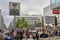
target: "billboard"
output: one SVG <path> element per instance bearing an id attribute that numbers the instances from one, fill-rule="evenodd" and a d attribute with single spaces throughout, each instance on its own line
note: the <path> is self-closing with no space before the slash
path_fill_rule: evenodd
<path id="1" fill-rule="evenodd" d="M 20 14 L 20 3 L 16 2 L 9 2 L 9 15 L 14 15 L 19 16 Z"/>
<path id="2" fill-rule="evenodd" d="M 59 11 L 60 7 L 60 0 L 50 0 L 51 9 L 58 9 Z"/>

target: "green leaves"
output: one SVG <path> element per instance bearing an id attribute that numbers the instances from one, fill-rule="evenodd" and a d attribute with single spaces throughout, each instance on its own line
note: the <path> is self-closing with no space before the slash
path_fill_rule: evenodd
<path id="1" fill-rule="evenodd" d="M 35 22 L 35 26 L 38 27 L 44 26 L 44 18 L 42 16 L 42 22 L 38 22 L 38 24 L 36 20 Z"/>
<path id="2" fill-rule="evenodd" d="M 57 26 L 57 17 L 55 16 L 54 15 L 55 19 L 55 26 Z"/>
<path id="3" fill-rule="evenodd" d="M 22 19 L 18 19 L 16 23 L 16 28 L 21 28 L 19 27 L 25 28 L 29 26 L 28 22 L 24 19 L 26 18 L 20 18 Z"/>
<path id="4" fill-rule="evenodd" d="M 19 28 L 20 26 L 20 19 L 18 19 L 16 23 L 16 28 Z"/>
<path id="5" fill-rule="evenodd" d="M 41 27 L 42 23 L 39 22 L 38 24 L 35 20 L 35 26 L 37 27 Z"/>

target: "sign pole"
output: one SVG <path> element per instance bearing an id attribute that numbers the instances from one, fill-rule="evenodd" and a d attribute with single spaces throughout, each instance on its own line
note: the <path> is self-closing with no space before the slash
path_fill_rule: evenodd
<path id="1" fill-rule="evenodd" d="M 17 28 L 16 27 L 16 15 L 14 15 L 14 28 L 13 29 Z"/>
<path id="2" fill-rule="evenodd" d="M 15 29 L 16 27 L 16 16 L 20 14 L 20 3 L 16 2 L 9 2 L 9 6 L 10 12 L 9 10 L 10 15 L 13 15 L 14 17 L 13 21 L 13 25 L 12 29 Z"/>

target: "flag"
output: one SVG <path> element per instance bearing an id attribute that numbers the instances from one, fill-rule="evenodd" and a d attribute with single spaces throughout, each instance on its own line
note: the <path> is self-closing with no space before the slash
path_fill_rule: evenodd
<path id="1" fill-rule="evenodd" d="M 59 14 L 59 10 L 53 10 L 53 14 Z"/>

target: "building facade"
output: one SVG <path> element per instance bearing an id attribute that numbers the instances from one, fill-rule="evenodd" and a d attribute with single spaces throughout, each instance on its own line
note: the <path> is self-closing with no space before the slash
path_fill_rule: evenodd
<path id="1" fill-rule="evenodd" d="M 6 27 L 5 23 L 4 22 L 3 16 L 1 14 L 1 8 L 0 11 L 0 29 L 5 29 Z"/>
<path id="2" fill-rule="evenodd" d="M 42 22 L 42 16 L 40 15 L 22 15 L 20 16 L 16 16 L 16 21 L 18 19 L 25 18 L 25 19 L 28 23 L 30 28 L 31 27 L 35 27 L 35 20 L 37 24 L 38 23 Z M 13 28 L 14 29 L 15 28 L 14 25 L 14 21 L 10 23 L 9 28 Z"/>
<path id="3" fill-rule="evenodd" d="M 51 6 L 49 4 L 48 6 L 44 8 L 44 25 L 49 24 L 54 24 L 55 22 L 54 16 L 57 16 L 54 14 L 53 13 L 51 9 Z"/>
<path id="4" fill-rule="evenodd" d="M 15 18 L 17 19 L 22 18 L 26 18 L 24 19 L 28 22 L 29 26 L 35 26 L 35 20 L 36 22 L 37 23 L 42 22 L 42 16 L 40 15 L 27 15 L 23 16 L 19 16 Z"/>
<path id="5" fill-rule="evenodd" d="M 13 26 L 13 22 L 10 22 L 8 29 L 9 30 L 13 29 L 14 25 Z"/>

